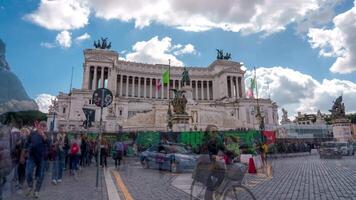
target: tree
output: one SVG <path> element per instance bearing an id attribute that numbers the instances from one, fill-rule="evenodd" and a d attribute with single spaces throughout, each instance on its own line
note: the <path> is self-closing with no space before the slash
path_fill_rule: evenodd
<path id="1" fill-rule="evenodd" d="M 21 127 L 24 126 L 30 126 L 34 125 L 34 122 L 37 121 L 45 121 L 48 119 L 47 118 L 46 114 L 36 110 L 32 110 L 34 111 L 26 111 L 12 112 L 8 112 L 1 115 L 0 116 L 0 122 L 4 124 L 10 124 Z"/>

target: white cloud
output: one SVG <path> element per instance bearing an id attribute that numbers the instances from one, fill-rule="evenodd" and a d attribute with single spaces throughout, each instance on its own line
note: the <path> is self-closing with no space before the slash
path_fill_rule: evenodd
<path id="1" fill-rule="evenodd" d="M 338 96 L 343 94 L 344 101 L 347 112 L 356 112 L 356 106 L 356 83 L 349 81 L 334 79 L 331 80 L 325 79 L 321 82 L 317 81 L 311 76 L 292 69 L 280 67 L 276 67 L 266 68 L 262 67 L 256 69 L 257 79 L 257 83 L 259 90 L 259 97 L 266 98 L 270 96 L 272 100 L 276 101 L 280 109 L 285 107 L 289 112 L 290 116 L 296 115 L 298 111 L 311 113 L 315 112 L 319 109 L 323 112 L 329 113 L 328 111 L 332 106 L 332 101 L 336 99 Z M 246 86 L 248 86 L 249 80 L 252 76 L 253 72 L 248 70 L 246 73 Z"/>
<path id="2" fill-rule="evenodd" d="M 44 113 L 48 113 L 49 107 L 52 103 L 52 99 L 53 101 L 56 97 L 49 94 L 39 94 L 35 99 L 36 102 L 39 107 L 39 110 Z"/>
<path id="3" fill-rule="evenodd" d="M 133 52 L 127 54 L 125 60 L 155 64 L 168 64 L 168 60 L 170 59 L 172 65 L 179 66 L 184 66 L 183 62 L 175 57 L 175 55 L 191 54 L 196 53 L 195 47 L 191 44 L 183 45 L 179 44 L 175 45 L 172 45 L 172 39 L 168 37 L 165 37 L 159 40 L 158 36 L 156 36 L 147 41 L 141 41 L 134 44 L 132 48 Z"/>
<path id="4" fill-rule="evenodd" d="M 84 33 L 83 35 L 77 37 L 76 40 L 77 41 L 79 42 L 82 41 L 90 39 L 91 37 L 88 33 Z"/>
<path id="5" fill-rule="evenodd" d="M 177 55 L 190 54 L 196 54 L 196 52 L 195 48 L 192 44 L 189 44 L 185 45 L 182 49 L 182 45 L 179 46 L 177 51 L 173 52 L 173 54 L 179 56 Z"/>
<path id="6" fill-rule="evenodd" d="M 336 57 L 336 60 L 330 68 L 330 72 L 343 74 L 350 73 L 356 71 L 356 33 L 356 0 L 353 8 L 345 12 L 338 15 L 333 19 L 334 27 L 333 29 L 309 29 L 308 37 L 312 48 L 316 48 L 320 49 L 320 55 L 330 57 Z"/>
<path id="7" fill-rule="evenodd" d="M 67 31 L 63 31 L 59 33 L 56 37 L 56 41 L 60 46 L 64 48 L 68 48 L 70 47 L 72 43 L 71 38 L 71 33 Z"/>
<path id="8" fill-rule="evenodd" d="M 88 24 L 88 19 L 90 12 L 90 10 L 85 0 L 55 0 L 57 1 L 49 0 L 41 0 L 38 9 L 32 13 L 25 16 L 24 18 L 38 25 L 50 30 L 60 30 L 58 31 L 65 30 L 76 29 L 81 28 Z"/>
<path id="9" fill-rule="evenodd" d="M 52 43 L 45 42 L 41 42 L 40 45 L 44 47 L 49 48 L 49 49 L 52 48 L 56 47 L 56 45 Z"/>
<path id="10" fill-rule="evenodd" d="M 169 1 L 163 0 L 155 0 L 151 1 L 137 0 L 128 1 L 120 0 L 88 0 L 90 5 L 94 10 L 97 17 L 108 19 L 117 19 L 123 21 L 134 21 L 137 28 L 142 28 L 149 25 L 153 22 L 159 23 L 188 31 L 205 31 L 210 29 L 217 28 L 229 31 L 241 32 L 245 34 L 260 32 L 271 33 L 284 30 L 288 24 L 295 22 L 300 23 L 304 22 L 304 27 L 307 24 L 322 24 L 326 21 L 325 17 L 333 15 L 334 0 L 290 0 L 286 1 L 274 0 L 226 0 L 222 2 L 214 0 L 173 0 Z M 313 20 L 307 20 L 310 16 Z"/>
<path id="11" fill-rule="evenodd" d="M 312 25 L 321 25 L 329 22 L 334 14 L 333 9 L 339 0 L 290 0 L 286 1 L 274 0 L 225 0 L 223 3 L 215 0 L 172 0 L 168 1 L 164 0 L 153 0 L 149 1 L 141 0 L 59 0 L 55 1 L 47 0 L 42 0 L 36 11 L 25 16 L 25 18 L 43 27 L 53 30 L 69 30 L 83 27 L 88 24 L 88 20 L 91 10 L 98 17 L 108 20 L 115 19 L 126 22 L 130 21 L 134 21 L 135 27 L 140 28 L 148 26 L 153 22 L 173 27 L 187 31 L 204 31 L 216 28 L 228 31 L 240 32 L 247 34 L 261 32 L 268 34 L 276 32 L 283 31 L 288 24 L 295 23 L 300 24 L 299 31 L 305 30 Z"/>

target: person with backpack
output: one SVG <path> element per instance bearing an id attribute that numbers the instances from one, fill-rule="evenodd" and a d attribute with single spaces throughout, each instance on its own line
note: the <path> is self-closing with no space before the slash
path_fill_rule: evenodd
<path id="1" fill-rule="evenodd" d="M 71 175 L 74 175 L 75 179 L 77 178 L 77 171 L 79 170 L 78 165 L 81 153 L 81 148 L 80 150 L 81 143 L 81 139 L 77 136 L 79 135 L 75 135 L 73 139 L 71 140 L 70 144 L 70 148 L 69 152 L 71 163 Z"/>
<path id="2" fill-rule="evenodd" d="M 115 168 L 119 168 L 117 167 L 120 166 L 121 162 L 124 152 L 124 146 L 123 142 L 118 140 L 118 141 L 115 142 L 113 146 L 114 151 L 113 158 L 115 161 Z"/>

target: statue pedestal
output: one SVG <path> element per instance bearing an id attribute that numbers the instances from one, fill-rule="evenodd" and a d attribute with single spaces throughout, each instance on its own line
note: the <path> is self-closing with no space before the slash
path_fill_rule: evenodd
<path id="1" fill-rule="evenodd" d="M 187 114 L 173 114 L 172 117 L 172 130 L 175 132 L 185 131 L 189 131 L 190 127 L 189 125 L 189 121 L 191 117 Z"/>
<path id="2" fill-rule="evenodd" d="M 332 122 L 332 126 L 333 136 L 336 140 L 341 141 L 347 141 L 352 139 L 351 132 L 351 122 L 349 119 L 345 118 L 340 118 L 338 119 L 333 119 Z"/>

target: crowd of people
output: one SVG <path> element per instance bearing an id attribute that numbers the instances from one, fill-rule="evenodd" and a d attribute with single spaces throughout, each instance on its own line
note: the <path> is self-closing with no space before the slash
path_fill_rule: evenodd
<path id="1" fill-rule="evenodd" d="M 11 177 L 9 181 L 14 185 L 15 189 L 23 191 L 24 195 L 38 198 L 46 172 L 50 172 L 52 184 L 56 185 L 62 183 L 64 173 L 68 172 L 68 176 L 72 176 L 75 181 L 78 180 L 78 172 L 95 163 L 104 168 L 108 167 L 107 159 L 110 153 L 113 148 L 113 158 L 115 161 L 115 166 L 118 167 L 125 152 L 125 145 L 118 140 L 112 147 L 104 137 L 100 142 L 98 153 L 97 148 L 97 144 L 96 139 L 89 138 L 83 134 L 77 134 L 70 137 L 65 131 L 65 126 L 58 126 L 58 133 L 47 132 L 47 124 L 44 120 L 31 127 L 14 128 L 11 130 L 2 130 L 0 145 L 1 156 L 0 173 L 0 200 L 2 196 L 1 192 L 6 181 L 5 177 Z M 2 156 L 4 155 L 10 155 L 9 159 Z M 9 145 L 5 146 L 5 141 L 9 141 Z M 11 152 L 3 152 L 8 149 Z M 11 170 L 12 174 L 8 175 Z M 10 137 L 3 137 L 8 135 Z"/>

